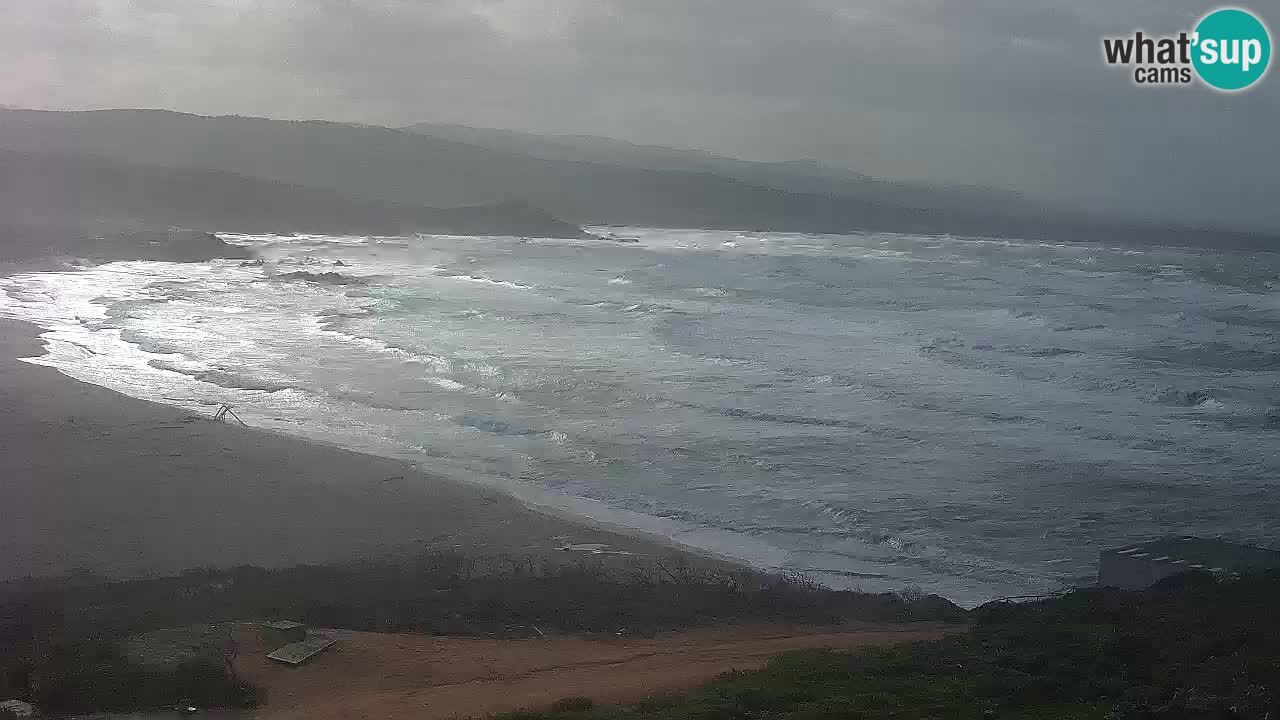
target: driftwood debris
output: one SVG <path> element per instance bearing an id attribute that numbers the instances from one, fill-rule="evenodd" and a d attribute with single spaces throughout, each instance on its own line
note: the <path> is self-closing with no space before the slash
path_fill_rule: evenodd
<path id="1" fill-rule="evenodd" d="M 247 426 L 247 424 L 240 418 L 234 412 L 229 404 L 223 403 L 219 407 L 213 417 L 214 421 L 225 422 L 228 415 L 234 418 L 243 426 Z"/>

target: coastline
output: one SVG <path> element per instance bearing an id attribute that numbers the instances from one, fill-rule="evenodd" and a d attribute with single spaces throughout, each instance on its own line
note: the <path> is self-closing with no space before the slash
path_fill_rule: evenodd
<path id="1" fill-rule="evenodd" d="M 533 507 L 498 490 L 469 485 L 434 475 L 411 462 L 359 453 L 274 432 L 219 423 L 170 406 L 129 397 L 14 358 L 42 355 L 37 326 L 0 318 L 0 402 L 6 410 L 0 424 L 0 507 L 7 508 L 0 529 L 0 581 L 86 571 L 111 577 L 174 573 L 197 567 L 251 565 L 270 567 L 359 561 L 443 551 L 484 556 L 537 556 L 574 562 L 584 554 L 557 550 L 563 537 L 573 544 L 603 544 L 630 554 L 585 555 L 624 567 L 641 557 L 722 567 L 740 564 L 676 545 L 664 538 L 617 530 Z"/>

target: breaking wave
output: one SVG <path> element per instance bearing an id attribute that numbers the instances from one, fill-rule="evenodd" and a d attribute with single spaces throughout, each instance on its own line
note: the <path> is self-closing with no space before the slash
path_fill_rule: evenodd
<path id="1" fill-rule="evenodd" d="M 1210 251 L 877 233 L 844 235 L 626 229 L 639 243 L 520 242 L 518 238 L 235 236 L 261 263 L 122 263 L 0 278 L 0 314 L 48 327 L 46 365 L 129 394 L 208 412 L 211 403 L 230 401 L 249 423 L 375 452 L 408 454 L 440 472 L 525 493 L 569 512 L 611 517 L 771 569 L 806 572 L 838 586 L 890 590 L 912 585 L 965 602 L 1052 590 L 1092 572 L 1098 549 L 1166 531 L 1238 535 L 1259 544 L 1280 544 L 1280 456 L 1274 450 L 1280 418 L 1280 302 L 1265 286 L 1280 276 L 1280 256 L 1260 254 L 1243 270 L 1236 258 Z"/>

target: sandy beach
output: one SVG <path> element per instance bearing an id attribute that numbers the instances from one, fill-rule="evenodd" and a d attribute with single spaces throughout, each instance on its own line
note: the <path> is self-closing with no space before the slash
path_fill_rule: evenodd
<path id="1" fill-rule="evenodd" d="M 135 399 L 63 376 L 54 370 L 14 360 L 42 354 L 37 327 L 0 319 L 0 521 L 0 580 L 86 571 L 114 576 L 173 572 L 195 567 L 251 564 L 271 567 L 353 560 L 437 550 L 498 554 L 568 556 L 557 550 L 557 537 L 567 536 L 572 543 L 604 543 L 642 556 L 684 554 L 660 543 L 593 528 L 538 512 L 495 490 L 461 484 L 428 474 L 407 462 L 360 454 L 277 434 L 215 422 L 175 408 Z"/>

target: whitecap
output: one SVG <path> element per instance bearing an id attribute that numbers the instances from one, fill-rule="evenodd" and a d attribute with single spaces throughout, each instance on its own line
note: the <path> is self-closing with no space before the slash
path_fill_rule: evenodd
<path id="1" fill-rule="evenodd" d="M 518 283 L 512 281 L 500 280 L 478 275 L 445 275 L 446 278 L 509 288 L 523 290 L 529 290 L 535 286 Z"/>
<path id="2" fill-rule="evenodd" d="M 727 290 L 719 288 L 694 287 L 689 290 L 693 293 L 705 297 L 714 297 L 719 298 L 727 296 Z"/>

